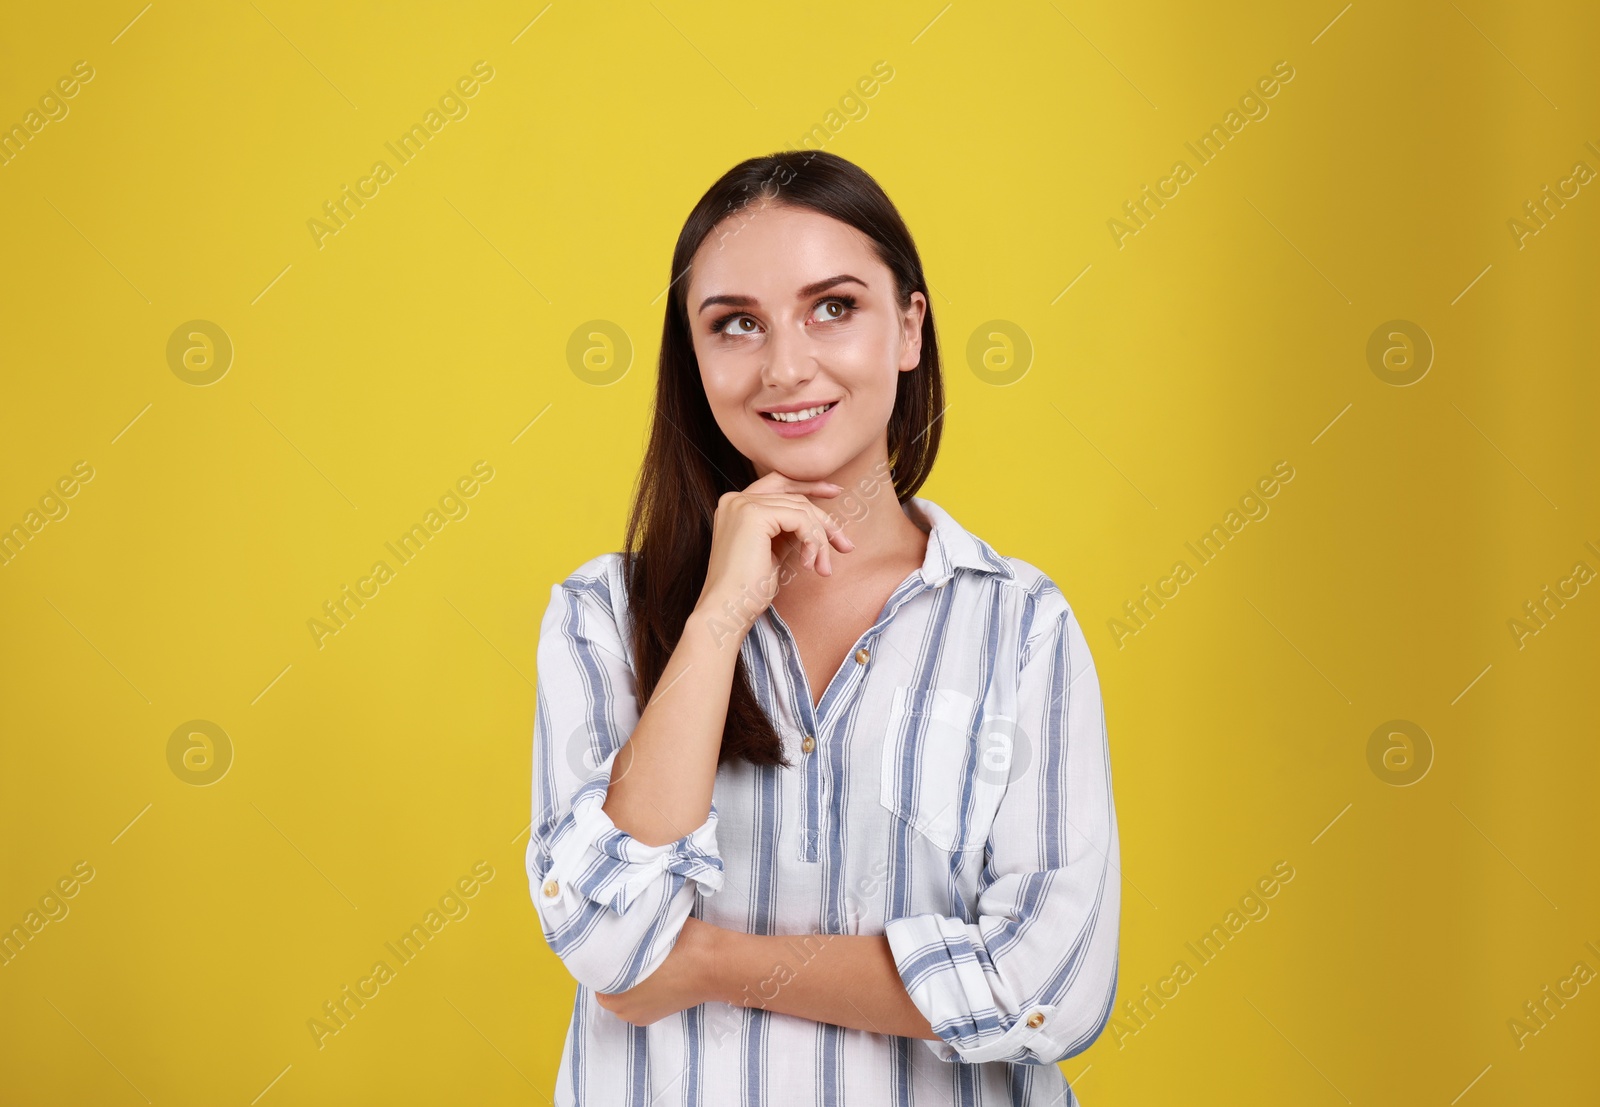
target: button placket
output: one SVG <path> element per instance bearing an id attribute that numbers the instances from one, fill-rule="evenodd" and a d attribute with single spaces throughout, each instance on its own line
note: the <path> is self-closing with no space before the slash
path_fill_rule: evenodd
<path id="1" fill-rule="evenodd" d="M 821 813 L 822 803 L 821 757 L 816 753 L 817 741 L 813 733 L 803 734 L 800 746 L 802 753 L 801 769 L 804 777 L 802 801 L 803 815 L 799 858 L 806 862 L 820 862 Z"/>
<path id="2" fill-rule="evenodd" d="M 763 613 L 780 642 L 802 732 L 802 797 L 800 861 L 820 862 L 821 823 L 823 819 L 822 802 L 824 788 L 822 758 L 814 755 L 826 722 L 838 714 L 838 701 L 858 691 L 872 652 L 865 643 L 871 640 L 901 606 L 922 592 L 927 585 L 919 571 L 913 571 L 900 585 L 885 604 L 876 621 L 861 637 L 853 656 L 856 666 L 843 666 L 829 682 L 818 705 L 812 705 L 810 686 L 799 660 L 798 649 L 791 630 L 774 607 L 769 605 Z"/>
<path id="3" fill-rule="evenodd" d="M 779 640 L 793 700 L 795 720 L 801 729 L 801 810 L 798 859 L 804 862 L 819 862 L 821 787 L 819 759 L 813 755 L 821 729 L 810 698 L 809 684 L 799 660 L 798 649 L 792 633 L 775 608 L 770 606 L 763 613 L 769 620 L 769 627 Z"/>
<path id="4" fill-rule="evenodd" d="M 807 734 L 800 745 L 806 759 L 808 789 L 806 800 L 809 828 L 802 846 L 802 859 L 819 862 L 823 839 L 822 822 L 836 826 L 843 822 L 844 813 L 837 804 L 837 775 L 842 769 L 839 749 L 830 746 L 831 753 L 821 747 L 820 739 L 824 727 L 831 726 L 833 720 L 848 714 L 848 704 L 860 695 L 871 653 L 866 643 L 871 641 L 881 622 L 862 634 L 857 646 L 831 682 L 813 716 L 815 735 Z"/>
<path id="5" fill-rule="evenodd" d="M 820 792 L 820 779 L 817 775 L 815 738 L 810 734 L 805 734 L 799 744 L 803 759 L 802 769 L 805 776 L 805 786 L 802 791 L 802 804 L 803 814 L 799 857 L 801 861 L 814 862 L 820 860 L 819 843 L 820 837 L 817 827 L 819 822 L 820 796 L 812 790 L 813 781 Z"/>

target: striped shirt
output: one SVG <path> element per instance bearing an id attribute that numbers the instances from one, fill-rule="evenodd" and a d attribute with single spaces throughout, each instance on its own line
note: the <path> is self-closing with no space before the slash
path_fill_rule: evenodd
<path id="1" fill-rule="evenodd" d="M 717 769 L 707 821 L 672 844 L 645 845 L 619 830 L 602 810 L 613 760 L 639 718 L 620 552 L 596 556 L 553 587 L 537 650 L 532 829 L 525 865 L 544 938 L 579 983 L 557 1078 L 557 1105 L 1056 1105 L 1077 1103 L 1057 1062 L 1088 1048 L 1108 1021 L 1117 984 L 1120 906 L 1119 848 L 1102 703 L 1095 667 L 1078 619 L 1053 581 L 1029 563 L 999 554 L 926 498 L 914 497 L 901 507 L 929 536 L 923 565 L 900 583 L 814 705 L 793 635 L 773 607 L 764 610 L 740 645 L 753 689 L 780 736 L 793 768 L 728 763 Z M 594 994 L 626 991 L 661 965 L 689 914 L 750 935 L 795 935 L 783 968 L 798 973 L 829 934 L 885 935 L 907 992 L 940 1039 L 931 1041 L 850 1029 L 752 1007 L 710 1001 L 639 1028 L 598 1006 Z M 752 981 L 752 994 L 772 999 L 783 980 Z"/>

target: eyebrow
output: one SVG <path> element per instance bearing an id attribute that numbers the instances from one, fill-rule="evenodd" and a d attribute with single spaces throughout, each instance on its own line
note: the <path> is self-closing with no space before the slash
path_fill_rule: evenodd
<path id="1" fill-rule="evenodd" d="M 869 287 L 866 282 L 850 274 L 842 274 L 811 283 L 798 290 L 796 299 L 804 299 L 845 282 L 854 282 L 865 288 Z M 749 295 L 727 294 L 707 297 L 697 309 L 697 314 L 702 313 L 711 305 L 722 304 L 739 307 L 752 307 L 760 305 L 758 299 Z"/>

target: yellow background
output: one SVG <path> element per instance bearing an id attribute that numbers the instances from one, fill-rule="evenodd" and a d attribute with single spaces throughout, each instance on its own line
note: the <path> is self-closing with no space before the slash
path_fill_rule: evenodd
<path id="1" fill-rule="evenodd" d="M 81 58 L 96 74 L 0 174 L 7 243 L 1 277 L 0 525 L 18 524 L 80 459 L 95 475 L 0 573 L 4 645 L 3 927 L 19 924 L 80 860 L 96 874 L 0 973 L 0 1102 L 113 1104 L 543 1103 L 552 1089 L 574 984 L 540 938 L 524 875 L 537 626 L 554 580 L 618 544 L 647 421 L 670 250 L 685 214 L 713 179 L 743 157 L 799 144 L 881 60 L 895 73 L 824 145 L 875 174 L 913 228 L 932 282 L 950 398 L 941 463 L 924 491 L 975 533 L 1054 576 L 1086 626 L 1107 704 L 1125 876 L 1119 1007 L 1186 959 L 1196 977 L 1132 1035 L 1107 1034 L 1063 1067 L 1086 1103 L 1512 1104 L 1573 1101 L 1596 1085 L 1600 979 L 1519 1043 L 1509 1022 L 1582 961 L 1599 973 L 1600 901 L 1594 878 L 1597 582 L 1519 646 L 1507 623 L 1600 546 L 1594 459 L 1598 181 L 1519 246 L 1507 222 L 1581 160 L 1600 172 L 1595 13 L 1581 4 L 1151 4 L 581 5 L 138 4 L 10 5 L 0 22 L 0 124 L 18 123 Z M 1296 76 L 1144 229 L 1118 246 L 1106 223 L 1281 60 Z M 306 1025 L 481 860 L 496 874 L 420 956 L 320 1049 Z M 419 556 L 320 648 L 306 625 L 481 459 L 495 474 Z M 495 76 L 338 234 L 316 244 L 311 219 L 481 59 Z M 1296 477 L 1120 649 L 1107 624 L 1282 459 Z M 1369 335 L 1395 318 L 1423 328 L 1436 351 L 1428 374 L 1405 388 L 1380 380 L 1366 357 Z M 225 377 L 196 387 L 168 367 L 168 338 L 197 318 L 222 328 L 235 350 Z M 1426 777 L 1398 787 L 1368 764 L 1369 735 L 1395 718 L 1423 728 L 1434 750 Z M 216 724 L 234 746 L 227 776 L 199 787 L 168 766 L 169 736 L 196 718 Z M 1281 860 L 1297 875 L 1209 966 L 1185 951 Z M 574 331 L 598 318 L 630 336 L 631 368 L 608 387 L 581 380 L 566 352 Z M 996 387 L 968 364 L 968 339 L 993 319 L 1026 333 L 1033 353 L 1021 380 Z"/>

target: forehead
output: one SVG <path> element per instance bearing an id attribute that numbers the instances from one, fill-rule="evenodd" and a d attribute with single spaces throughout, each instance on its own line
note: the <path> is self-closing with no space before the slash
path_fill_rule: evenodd
<path id="1" fill-rule="evenodd" d="M 850 225 L 819 212 L 759 200 L 723 219 L 707 236 L 693 259 L 687 298 L 692 313 L 703 296 L 721 294 L 751 294 L 765 302 L 792 297 L 800 286 L 843 272 L 854 273 L 875 286 L 884 282 L 887 270 L 878 259 L 869 238 Z"/>

